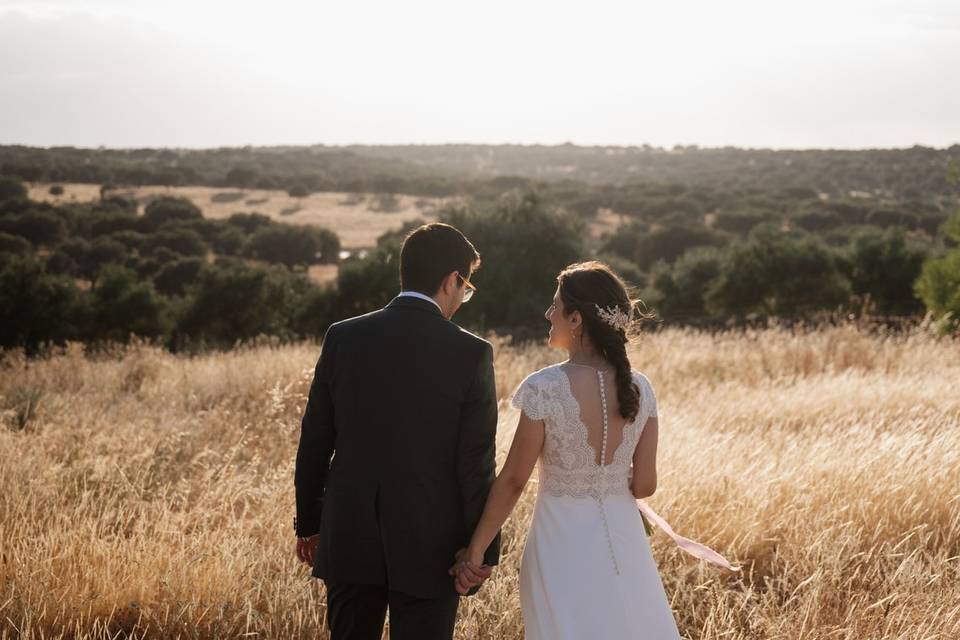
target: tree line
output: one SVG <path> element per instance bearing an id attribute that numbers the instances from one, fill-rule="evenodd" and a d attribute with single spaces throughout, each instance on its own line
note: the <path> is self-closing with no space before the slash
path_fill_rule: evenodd
<path id="1" fill-rule="evenodd" d="M 960 163 L 960 144 L 943 149 L 916 146 L 908 149 L 842 150 L 782 150 L 681 147 L 667 149 L 644 146 L 620 147 L 584 147 L 569 145 L 455 145 L 239 147 L 195 150 L 181 149 L 95 149 L 68 147 L 40 148 L 0 144 L 0 173 L 27 181 L 176 186 L 199 185 L 239 188 L 282 189 L 298 194 L 322 191 L 397 193 L 432 196 L 477 195 L 493 190 L 502 193 L 505 182 L 519 178 L 536 184 L 563 183 L 561 191 L 574 195 L 599 187 L 610 189 L 631 185 L 669 183 L 721 192 L 751 191 L 759 194 L 811 189 L 838 199 L 858 193 L 887 200 L 929 202 L 956 195 L 944 176 L 951 163 Z"/>
<path id="2" fill-rule="evenodd" d="M 108 193 L 94 203 L 55 205 L 31 200 L 19 179 L 0 176 L 0 345 L 35 349 L 44 342 L 85 341 L 126 341 L 131 334 L 164 341 L 172 348 L 230 344 L 262 334 L 293 338 L 317 333 L 313 320 L 301 314 L 305 300 L 316 290 L 304 273 L 309 264 L 338 262 L 341 243 L 334 232 L 316 227 L 281 224 L 262 214 L 241 212 L 222 220 L 208 219 L 191 201 L 163 196 L 150 202 L 140 216 L 136 203 Z"/>
<path id="3" fill-rule="evenodd" d="M 597 239 L 588 232 L 592 217 L 563 206 L 514 180 L 501 193 L 445 206 L 438 217 L 460 228 L 480 249 L 484 264 L 474 279 L 480 293 L 458 313 L 458 321 L 471 329 L 505 331 L 520 337 L 539 337 L 545 328 L 542 314 L 552 296 L 557 272 L 571 262 L 594 257 L 610 262 L 634 287 L 642 300 L 665 322 L 712 323 L 755 317 L 809 318 L 842 310 L 867 310 L 882 315 L 915 317 L 928 310 L 949 321 L 960 316 L 960 218 L 942 215 L 931 230 L 912 222 L 904 212 L 792 194 L 786 201 L 802 203 L 794 210 L 765 196 L 752 200 L 752 208 L 714 208 L 708 224 L 695 205 L 670 205 L 672 213 L 663 213 L 664 199 L 697 199 L 686 186 L 659 185 L 644 192 L 643 209 L 628 217 L 621 229 Z M 331 322 L 383 306 L 398 292 L 399 245 L 410 226 L 381 236 L 375 248 L 340 260 L 337 236 L 329 230 L 286 225 L 256 213 L 238 213 L 224 220 L 208 220 L 189 200 L 157 198 L 139 216 L 135 203 L 105 193 L 97 203 L 58 205 L 30 201 L 20 180 L 8 177 L 0 179 L 0 345 L 35 349 L 46 342 L 127 340 L 132 333 L 157 340 L 176 350 L 224 347 L 265 334 L 291 340 L 322 335 Z M 317 285 L 308 279 L 304 268 L 316 262 L 338 262 L 338 279 L 329 285 Z M 832 214 L 858 223 L 826 224 L 821 218 Z"/>
<path id="4" fill-rule="evenodd" d="M 915 241 L 903 227 L 866 227 L 854 232 L 846 243 L 834 246 L 803 228 L 787 229 L 772 223 L 758 225 L 745 234 L 709 235 L 683 228 L 642 229 L 640 225 L 607 238 L 599 247 L 589 240 L 586 221 L 570 212 L 547 206 L 536 194 L 511 192 L 494 203 L 472 203 L 446 208 L 440 218 L 460 228 L 480 249 L 484 262 L 473 279 L 479 293 L 458 312 L 458 322 L 475 329 L 504 330 L 521 337 L 541 337 L 545 328 L 543 313 L 553 297 L 556 274 L 569 263 L 587 258 L 603 259 L 623 275 L 639 298 L 660 322 L 722 325 L 728 322 L 756 318 L 816 319 L 842 311 L 886 316 L 917 317 L 929 310 L 938 318 L 960 318 L 960 212 L 945 222 L 942 247 Z M 351 307 L 338 310 L 344 317 L 379 307 L 395 295 L 401 231 L 381 237 L 377 250 L 366 259 L 353 261 L 337 284 L 343 291 L 354 291 Z"/>

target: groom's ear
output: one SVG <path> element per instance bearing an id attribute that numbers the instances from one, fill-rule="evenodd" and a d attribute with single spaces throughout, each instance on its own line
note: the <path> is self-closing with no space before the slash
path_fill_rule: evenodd
<path id="1" fill-rule="evenodd" d="M 453 271 L 446 275 L 441 283 L 441 291 L 447 295 L 452 295 L 457 290 L 458 286 L 457 278 L 458 276 L 458 271 Z"/>

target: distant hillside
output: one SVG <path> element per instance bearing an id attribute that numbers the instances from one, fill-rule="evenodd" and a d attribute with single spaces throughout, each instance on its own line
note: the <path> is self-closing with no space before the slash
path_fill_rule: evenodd
<path id="1" fill-rule="evenodd" d="M 638 181 L 675 182 L 699 187 L 768 189 L 804 186 L 834 196 L 849 195 L 852 190 L 895 198 L 917 199 L 951 192 L 944 178 L 950 161 L 960 162 L 960 144 L 941 150 L 918 146 L 909 149 L 776 151 L 764 149 L 678 147 L 671 149 L 648 147 L 588 147 L 566 144 L 557 146 L 529 145 L 454 145 L 352 146 L 346 148 L 364 157 L 399 160 L 422 167 L 481 177 L 522 176 L 548 181 L 573 180 L 597 185 L 604 184 L 620 185 Z"/>
<path id="2" fill-rule="evenodd" d="M 192 150 L 168 149 L 84 149 L 68 147 L 44 148 L 0 145 L 0 174 L 12 175 L 28 181 L 137 185 L 203 186 L 314 191 L 385 192 L 440 196 L 496 191 L 516 186 L 508 177 L 521 177 L 544 182 L 570 181 L 586 186 L 659 182 L 726 191 L 751 190 L 768 192 L 802 188 L 838 198 L 862 193 L 884 199 L 935 202 L 952 193 L 945 177 L 951 162 L 960 163 L 960 144 L 944 149 L 924 148 L 852 151 L 834 150 L 777 151 L 760 149 L 717 148 L 584 147 L 567 144 L 557 146 L 527 145 L 460 145 L 245 147 Z"/>

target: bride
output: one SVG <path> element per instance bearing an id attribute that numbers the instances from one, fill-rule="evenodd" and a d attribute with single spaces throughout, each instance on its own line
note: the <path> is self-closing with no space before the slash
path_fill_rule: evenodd
<path id="1" fill-rule="evenodd" d="M 520 600 L 527 639 L 677 639 L 679 633 L 653 558 L 640 509 L 690 553 L 735 570 L 723 558 L 703 546 L 674 534 L 667 524 L 640 500 L 653 494 L 657 484 L 658 419 L 655 393 L 645 374 L 632 370 L 626 352 L 632 304 L 622 280 L 607 266 L 596 261 L 571 265 L 559 274 L 557 291 L 545 315 L 550 324 L 549 345 L 567 351 L 568 359 L 527 375 L 512 397 L 512 405 L 521 411 L 514 439 L 504 465 L 491 490 L 480 521 L 469 544 L 451 570 L 461 594 L 490 573 L 482 564 L 483 553 L 514 507 L 539 460 L 539 487 L 533 518 L 520 565 Z"/>

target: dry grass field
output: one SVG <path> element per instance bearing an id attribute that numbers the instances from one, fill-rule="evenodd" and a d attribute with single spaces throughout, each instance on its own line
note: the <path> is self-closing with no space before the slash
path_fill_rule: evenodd
<path id="1" fill-rule="evenodd" d="M 436 217 L 432 212 L 441 200 L 402 195 L 398 195 L 397 209 L 388 212 L 375 210 L 376 200 L 375 196 L 327 192 L 315 193 L 303 198 L 292 198 L 285 191 L 273 190 L 196 187 L 171 187 L 148 186 L 116 189 L 112 194 L 135 199 L 142 207 L 158 196 L 186 197 L 203 211 L 204 216 L 211 218 L 225 218 L 237 212 L 258 212 L 287 223 L 316 225 L 330 229 L 337 233 L 344 248 L 350 250 L 376 246 L 376 238 L 388 231 L 399 229 L 407 221 L 419 219 L 431 220 Z M 100 199 L 100 185 L 63 183 L 64 192 L 60 197 L 49 194 L 50 183 L 30 183 L 29 198 L 53 203 L 86 202 Z"/>
<path id="2" fill-rule="evenodd" d="M 385 212 L 376 210 L 377 196 L 329 192 L 315 193 L 303 198 L 292 198 L 285 191 L 200 187 L 135 187 L 118 189 L 114 194 L 134 199 L 143 207 L 153 198 L 163 195 L 187 198 L 200 208 L 208 218 L 225 218 L 240 211 L 255 211 L 287 223 L 318 225 L 332 230 L 339 236 L 343 249 L 352 250 L 374 247 L 378 237 L 384 233 L 401 228 L 407 221 L 420 219 L 431 221 L 436 219 L 436 209 L 444 204 L 444 199 L 405 195 L 398 195 L 398 206 L 395 211 Z M 100 184 L 59 183 L 65 190 L 59 197 L 49 194 L 50 183 L 29 183 L 29 197 L 34 200 L 54 203 L 87 202 L 100 199 Z M 619 228 L 628 218 L 601 208 L 588 224 L 590 237 L 598 238 Z"/>
<path id="3" fill-rule="evenodd" d="M 901 334 L 871 333 L 850 325 L 803 332 L 777 328 L 715 334 L 673 329 L 645 335 L 632 352 L 633 367 L 648 374 L 659 396 L 661 426 L 660 485 L 650 502 L 680 533 L 702 540 L 744 567 L 739 575 L 712 568 L 683 555 L 660 531 L 652 537 L 653 550 L 683 636 L 698 639 L 960 639 L 960 342 L 917 329 Z M 292 472 L 300 418 L 318 346 L 262 344 L 187 359 L 142 344 L 90 358 L 78 345 L 33 362 L 8 352 L 0 364 L 0 631 L 2 639 L 151 637 L 156 638 L 325 638 L 322 587 L 294 557 Z M 518 565 L 535 493 L 533 481 L 505 530 L 503 564 L 478 597 L 463 601 L 457 639 L 522 638 L 517 586 Z M 525 374 L 562 357 L 541 346 L 514 347 L 496 338 L 502 456 L 517 416 L 504 400 Z"/>

